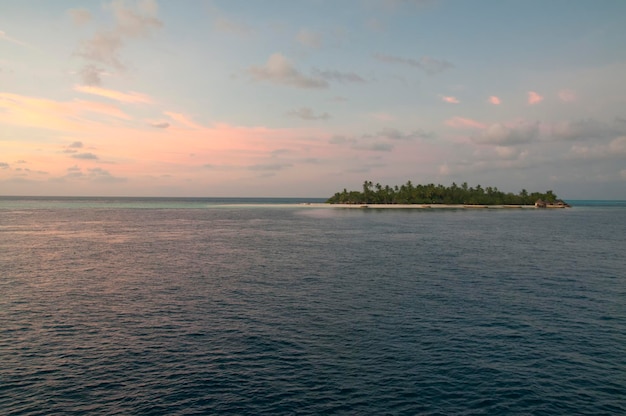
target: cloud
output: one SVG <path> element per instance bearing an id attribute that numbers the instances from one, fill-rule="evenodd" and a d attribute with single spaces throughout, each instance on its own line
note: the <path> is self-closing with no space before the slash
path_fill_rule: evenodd
<path id="1" fill-rule="evenodd" d="M 117 177 L 113 176 L 110 172 L 101 168 L 98 167 L 94 168 L 88 169 L 88 178 L 92 180 L 97 182 L 114 183 L 125 182 L 126 178 Z"/>
<path id="2" fill-rule="evenodd" d="M 152 99 L 147 95 L 132 91 L 128 93 L 107 89 L 95 86 L 79 85 L 75 85 L 73 88 L 74 90 L 82 93 L 95 95 L 126 103 L 130 103 L 134 104 L 139 103 L 147 104 L 152 102 Z"/>
<path id="3" fill-rule="evenodd" d="M 388 152 L 392 151 L 394 147 L 391 143 L 379 141 L 374 141 L 370 142 L 359 142 L 355 143 L 351 148 L 359 150 L 364 150 L 378 152 Z"/>
<path id="4" fill-rule="evenodd" d="M 348 136 L 336 135 L 330 138 L 328 143 L 334 145 L 347 146 L 353 149 L 380 152 L 389 152 L 393 150 L 398 141 L 411 141 L 421 139 L 430 139 L 436 136 L 434 133 L 429 133 L 419 129 L 408 133 L 404 133 L 398 129 L 387 127 L 375 133 L 370 133 L 359 136 Z"/>
<path id="5" fill-rule="evenodd" d="M 162 21 L 157 18 L 158 8 L 157 3 L 153 0 L 144 0 L 136 3 L 137 8 L 127 7 L 125 1 L 120 0 L 111 2 L 104 8 L 111 11 L 114 17 L 114 26 L 107 30 L 99 30 L 92 37 L 81 44 L 75 54 L 83 58 L 92 64 L 97 63 L 110 66 L 121 71 L 125 68 L 120 55 L 122 49 L 128 41 L 148 36 L 163 25 Z"/>
<path id="6" fill-rule="evenodd" d="M 481 134 L 473 138 L 476 143 L 485 144 L 492 144 L 504 146 L 523 143 L 527 143 L 539 136 L 539 123 L 520 122 L 515 125 L 510 126 L 500 123 L 493 124 L 485 128 Z"/>
<path id="7" fill-rule="evenodd" d="M 102 82 L 101 75 L 103 72 L 103 70 L 93 65 L 90 64 L 86 65 L 78 72 L 82 80 L 82 83 L 86 85 L 97 86 L 101 85 Z"/>
<path id="8" fill-rule="evenodd" d="M 8 163 L 4 162 L 0 162 L 0 169 L 5 169 L 9 168 L 10 165 Z"/>
<path id="9" fill-rule="evenodd" d="M 152 122 L 148 124 L 150 125 L 150 126 L 161 129 L 167 129 L 169 126 L 170 128 L 170 123 L 166 122 Z"/>
<path id="10" fill-rule="evenodd" d="M 336 81 L 342 83 L 365 83 L 366 81 L 362 77 L 355 73 L 351 72 L 342 72 L 334 70 L 315 70 L 315 74 L 324 79 L 331 81 Z"/>
<path id="11" fill-rule="evenodd" d="M 570 155 L 578 158 L 593 159 L 608 159 L 623 158 L 626 154 L 626 136 L 621 136 L 612 140 L 607 144 L 595 144 L 590 146 L 576 143 L 571 146 Z"/>
<path id="12" fill-rule="evenodd" d="M 95 113 L 127 120 L 131 118 L 114 105 L 103 103 L 79 100 L 74 100 L 67 102 L 61 102 L 42 98 L 25 96 L 0 92 L 0 122 L 16 125 L 22 125 L 47 129 L 52 129 L 70 131 L 85 130 L 93 127 L 86 124 L 90 121 L 82 115 L 86 113 Z"/>
<path id="13" fill-rule="evenodd" d="M 283 169 L 291 167 L 292 165 L 288 163 L 275 163 L 273 164 L 257 164 L 249 166 L 248 169 L 256 171 L 276 171 L 283 170 Z"/>
<path id="14" fill-rule="evenodd" d="M 409 66 L 423 71 L 430 75 L 440 73 L 450 68 L 454 68 L 453 64 L 447 61 L 424 56 L 418 59 L 407 58 L 383 54 L 374 54 L 375 59 L 387 63 L 399 64 Z"/>
<path id="15" fill-rule="evenodd" d="M 92 17 L 91 13 L 87 10 L 82 8 L 78 9 L 71 9 L 67 12 L 73 20 L 74 24 L 79 25 L 83 25 L 91 21 Z"/>
<path id="16" fill-rule="evenodd" d="M 441 96 L 442 101 L 453 104 L 459 104 L 460 102 L 456 97 L 450 96 Z"/>
<path id="17" fill-rule="evenodd" d="M 577 96 L 575 92 L 569 89 L 566 89 L 559 91 L 558 95 L 560 100 L 567 103 L 573 102 L 577 100 Z"/>
<path id="18" fill-rule="evenodd" d="M 98 160 L 98 156 L 92 153 L 76 153 L 78 154 L 74 154 L 70 157 L 77 159 L 90 160 Z"/>
<path id="19" fill-rule="evenodd" d="M 552 136 L 558 139 L 573 140 L 595 138 L 603 136 L 607 133 L 606 128 L 602 123 L 592 119 L 571 122 L 573 121 L 567 121 L 556 123 L 552 126 Z"/>
<path id="20" fill-rule="evenodd" d="M 446 120 L 446 124 L 451 127 L 459 129 L 471 128 L 476 129 L 484 129 L 488 126 L 486 124 L 471 119 L 459 117 L 453 117 L 452 119 Z"/>
<path id="21" fill-rule="evenodd" d="M 384 128 L 372 137 L 392 139 L 390 140 L 406 140 L 427 139 L 431 139 L 436 135 L 433 133 L 429 133 L 422 130 L 416 130 L 412 132 L 408 133 L 403 133 L 399 130 L 394 128 Z M 369 137 L 368 135 L 363 137 Z"/>
<path id="22" fill-rule="evenodd" d="M 200 129 L 204 128 L 203 126 L 198 124 L 193 121 L 190 117 L 180 113 L 166 111 L 162 113 L 167 116 L 177 123 L 181 124 L 185 127 L 193 129 Z"/>
<path id="23" fill-rule="evenodd" d="M 6 32 L 0 30 L 0 40 L 4 40 L 20 46 L 25 47 L 31 49 L 36 49 L 31 45 L 25 42 L 19 40 L 13 37 L 7 35 Z"/>
<path id="24" fill-rule="evenodd" d="M 524 157 L 529 153 L 525 150 L 522 150 L 514 147 L 508 146 L 496 146 L 494 149 L 495 153 L 500 160 L 518 160 Z"/>
<path id="25" fill-rule="evenodd" d="M 528 94 L 528 104 L 532 105 L 540 103 L 542 100 L 543 102 L 544 97 L 533 91 L 529 91 Z"/>
<path id="26" fill-rule="evenodd" d="M 302 45 L 308 48 L 314 49 L 318 49 L 322 46 L 323 38 L 321 34 L 316 32 L 311 31 L 307 29 L 301 29 L 296 37 L 297 42 Z"/>
<path id="27" fill-rule="evenodd" d="M 81 148 L 83 147 L 83 143 L 79 141 L 75 141 L 68 145 L 68 148 L 77 149 L 77 148 Z"/>
<path id="28" fill-rule="evenodd" d="M 490 96 L 489 98 L 489 102 L 494 105 L 500 105 L 501 103 L 501 101 L 499 97 L 495 96 Z"/>
<path id="29" fill-rule="evenodd" d="M 311 108 L 303 107 L 298 109 L 290 111 L 288 114 L 291 116 L 299 118 L 303 120 L 325 120 L 330 118 L 330 115 L 327 113 L 315 114 Z"/>
<path id="30" fill-rule="evenodd" d="M 328 82 L 323 79 L 315 78 L 306 76 L 296 69 L 290 61 L 280 53 L 276 53 L 271 55 L 265 65 L 251 67 L 248 71 L 254 80 L 259 81 L 265 81 L 277 84 L 287 85 L 296 87 L 309 89 L 324 88 L 328 88 Z"/>
<path id="31" fill-rule="evenodd" d="M 609 143 L 609 150 L 614 154 L 622 155 L 626 155 L 626 136 L 622 136 L 624 137 L 619 137 L 613 140 Z"/>

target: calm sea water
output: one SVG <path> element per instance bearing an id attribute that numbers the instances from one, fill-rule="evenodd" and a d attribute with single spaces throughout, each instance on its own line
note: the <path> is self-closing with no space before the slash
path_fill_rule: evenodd
<path id="1" fill-rule="evenodd" d="M 283 204 L 292 200 L 0 198 L 0 413 L 4 415 L 146 415 L 257 414 L 440 415 L 506 414 L 517 415 L 626 415 L 626 202 L 576 201 L 570 210 L 347 210 Z"/>

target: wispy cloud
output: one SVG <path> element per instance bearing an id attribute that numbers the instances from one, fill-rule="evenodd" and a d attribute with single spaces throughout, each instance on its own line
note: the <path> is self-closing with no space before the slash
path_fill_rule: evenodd
<path id="1" fill-rule="evenodd" d="M 528 104 L 533 105 L 537 104 L 543 101 L 544 97 L 534 91 L 529 91 L 528 94 Z"/>
<path id="2" fill-rule="evenodd" d="M 323 38 L 322 34 L 306 29 L 301 29 L 296 37 L 297 42 L 302 45 L 308 48 L 314 49 L 318 49 L 322 46 Z"/>
<path id="3" fill-rule="evenodd" d="M 374 55 L 375 59 L 387 63 L 399 64 L 409 66 L 423 71 L 430 75 L 433 75 L 454 67 L 453 64 L 445 60 L 432 58 L 427 56 L 424 56 L 418 59 L 408 58 L 378 53 Z"/>
<path id="4" fill-rule="evenodd" d="M 98 114 L 127 120 L 131 118 L 114 105 L 103 103 L 81 100 L 75 100 L 66 102 L 6 93 L 0 93 L 0 110 L 0 121 L 15 125 L 24 125 L 37 128 L 64 130 L 68 131 L 88 129 L 92 125 L 81 123 L 89 119 L 84 117 L 90 113 Z"/>
<path id="5" fill-rule="evenodd" d="M 76 159 L 91 160 L 98 160 L 98 156 L 92 153 L 88 152 L 86 153 L 80 153 L 72 154 L 71 157 Z"/>
<path id="6" fill-rule="evenodd" d="M 577 100 L 577 96 L 575 92 L 572 90 L 568 89 L 564 89 L 564 90 L 559 91 L 558 95 L 560 100 L 567 103 L 573 102 Z"/>
<path id="7" fill-rule="evenodd" d="M 307 76 L 303 74 L 293 65 L 291 61 L 278 52 L 269 57 L 268 61 L 264 65 L 251 67 L 248 71 L 254 80 L 258 81 L 262 81 L 308 89 L 327 88 L 329 83 L 326 80 Z"/>
<path id="8" fill-rule="evenodd" d="M 285 169 L 291 167 L 292 165 L 288 163 L 272 163 L 268 164 L 255 164 L 248 167 L 248 169 L 256 171 L 277 171 Z"/>
<path id="9" fill-rule="evenodd" d="M 84 85 L 98 86 L 102 84 L 102 75 L 105 71 L 103 69 L 91 64 L 88 64 L 81 68 L 78 73 L 82 80 Z"/>
<path id="10" fill-rule="evenodd" d="M 366 81 L 359 75 L 353 72 L 343 72 L 335 70 L 314 70 L 315 74 L 324 79 L 330 81 L 334 81 L 342 83 L 365 83 Z"/>
<path id="11" fill-rule="evenodd" d="M 93 17 L 91 13 L 87 10 L 83 8 L 73 9 L 68 10 L 68 14 L 76 25 L 83 25 L 91 21 Z"/>
<path id="12" fill-rule="evenodd" d="M 152 0 L 144 0 L 137 3 L 137 8 L 127 7 L 124 1 L 114 1 L 104 8 L 110 10 L 114 18 L 114 24 L 112 28 L 99 30 L 89 39 L 83 42 L 78 48 L 76 55 L 81 57 L 88 61 L 88 65 L 99 64 L 109 66 L 121 71 L 125 67 L 121 57 L 121 51 L 128 41 L 148 36 L 163 25 L 162 21 L 157 18 L 158 8 L 156 1 Z M 93 72 L 80 71 L 83 83 L 88 84 L 98 78 L 93 78 Z M 83 21 L 86 16 L 84 12 L 79 12 Z"/>
<path id="13" fill-rule="evenodd" d="M 327 112 L 316 114 L 311 108 L 305 107 L 301 107 L 301 108 L 289 111 L 288 115 L 299 118 L 303 120 L 325 120 L 330 118 L 330 116 Z"/>
<path id="14" fill-rule="evenodd" d="M 152 99 L 147 95 L 132 91 L 128 93 L 107 89 L 101 87 L 84 85 L 75 85 L 73 89 L 79 92 L 95 95 L 107 98 L 126 103 L 130 103 L 134 104 L 139 103 L 147 104 L 152 102 Z"/>
<path id="15" fill-rule="evenodd" d="M 1 30 L 0 31 L 0 40 L 3 40 L 23 47 L 31 49 L 37 49 L 31 45 L 27 43 L 10 36 L 5 32 Z"/>
<path id="16" fill-rule="evenodd" d="M 167 111 L 162 114 L 167 116 L 177 123 L 182 125 L 187 128 L 196 129 L 201 129 L 205 127 L 196 123 L 188 116 L 181 113 Z"/>
<path id="17" fill-rule="evenodd" d="M 163 129 L 167 129 L 169 126 L 170 128 L 170 123 L 166 122 L 150 122 L 149 125 L 156 128 Z"/>
<path id="18" fill-rule="evenodd" d="M 495 96 L 490 96 L 489 98 L 489 102 L 494 105 L 500 105 L 501 103 L 501 101 L 499 97 Z"/>
<path id="19" fill-rule="evenodd" d="M 485 124 L 468 118 L 458 117 L 454 117 L 445 121 L 446 125 L 454 128 L 461 129 L 469 128 L 476 129 L 483 129 L 487 127 Z"/>
<path id="20" fill-rule="evenodd" d="M 409 133 L 405 133 L 395 128 L 386 127 L 381 130 L 375 134 L 371 136 L 367 135 L 364 137 L 372 137 L 385 138 L 393 140 L 405 140 L 426 139 L 431 139 L 436 135 L 433 133 L 426 132 L 422 130 L 415 130 Z"/>
<path id="21" fill-rule="evenodd" d="M 453 104 L 459 104 L 460 102 L 456 97 L 452 96 L 441 96 L 442 101 Z"/>

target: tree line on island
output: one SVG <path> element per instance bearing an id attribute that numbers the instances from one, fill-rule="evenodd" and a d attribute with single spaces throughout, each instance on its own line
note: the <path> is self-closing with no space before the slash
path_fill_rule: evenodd
<path id="1" fill-rule="evenodd" d="M 336 193 L 325 202 L 332 204 L 451 204 L 476 205 L 532 205 L 539 200 L 549 203 L 553 203 L 559 200 L 551 189 L 543 193 L 536 192 L 530 193 L 523 188 L 518 194 L 502 192 L 495 187 L 489 187 L 483 188 L 480 184 L 470 188 L 465 181 L 460 187 L 455 183 L 448 187 L 439 184 L 415 185 L 410 180 L 405 184 L 398 186 L 382 185 L 378 183 L 374 184 L 370 181 L 364 181 L 362 191 L 349 191 L 345 190 Z"/>

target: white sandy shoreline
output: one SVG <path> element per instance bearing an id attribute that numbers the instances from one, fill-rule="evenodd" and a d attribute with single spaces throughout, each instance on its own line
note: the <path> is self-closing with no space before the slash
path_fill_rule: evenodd
<path id="1" fill-rule="evenodd" d="M 516 209 L 520 210 L 535 209 L 543 209 L 564 208 L 558 206 L 543 208 L 538 208 L 533 205 L 480 205 L 458 204 L 340 204 L 318 203 L 309 203 L 304 202 L 300 203 L 282 203 L 278 204 L 266 203 L 257 204 L 253 203 L 247 204 L 220 204 L 210 205 L 210 207 L 219 208 L 243 208 L 247 207 L 270 208 L 302 208 L 306 209 L 310 208 L 321 209 L 369 209 L 373 210 L 382 209 L 419 209 L 448 210 L 461 209 L 465 210 L 488 209 Z"/>
<path id="2" fill-rule="evenodd" d="M 537 208 L 533 205 L 480 205 L 458 204 L 339 204 L 317 203 L 302 203 L 301 206 L 308 206 L 318 208 L 327 208 L 368 209 L 524 209 Z"/>

